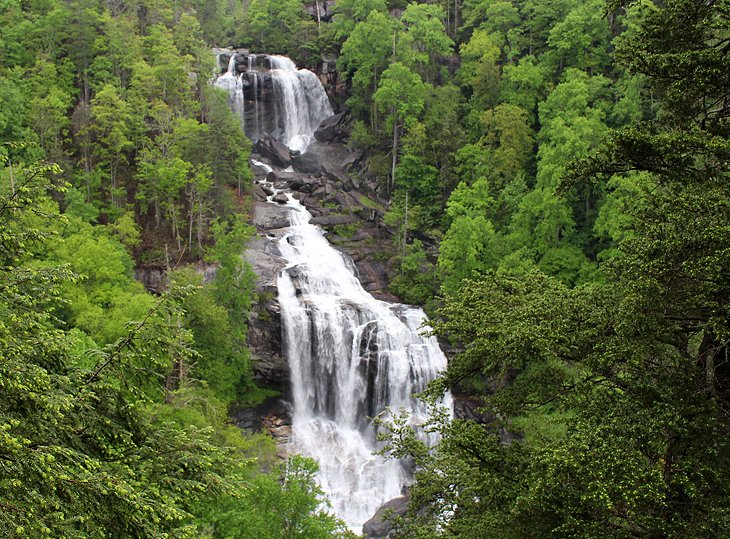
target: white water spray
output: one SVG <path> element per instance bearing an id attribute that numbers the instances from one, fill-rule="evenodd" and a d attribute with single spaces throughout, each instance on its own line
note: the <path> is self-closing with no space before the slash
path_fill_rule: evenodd
<path id="1" fill-rule="evenodd" d="M 426 315 L 419 309 L 377 300 L 364 290 L 352 270 L 352 263 L 329 244 L 320 229 L 308 222 L 311 216 L 295 199 L 289 199 L 291 229 L 279 242 L 280 253 L 289 263 L 278 282 L 285 347 L 290 366 L 294 406 L 292 447 L 294 451 L 314 458 L 320 465 L 319 480 L 333 507 L 334 513 L 345 520 L 353 530 L 358 531 L 383 503 L 400 495 L 410 476 L 401 463 L 374 455 L 377 446 L 370 418 L 387 414 L 386 409 L 406 410 L 415 424 L 426 421 L 426 409 L 411 396 L 446 368 L 446 360 L 435 339 L 422 337 L 420 326 Z"/>
<path id="2" fill-rule="evenodd" d="M 236 59 L 239 54 L 235 53 L 230 58 L 228 71 L 217 78 L 214 85 L 229 91 L 229 103 L 234 112 L 248 119 L 248 123 L 245 127 L 247 134 L 254 140 L 265 137 L 273 138 L 283 143 L 292 150 L 304 153 L 314 137 L 314 133 L 321 121 L 333 114 L 329 100 L 317 76 L 309 70 L 297 68 L 293 61 L 286 57 L 273 55 L 263 57 L 264 63 L 267 58 L 270 68 L 260 67 L 257 55 L 248 55 L 246 65 L 242 74 L 236 71 Z"/>

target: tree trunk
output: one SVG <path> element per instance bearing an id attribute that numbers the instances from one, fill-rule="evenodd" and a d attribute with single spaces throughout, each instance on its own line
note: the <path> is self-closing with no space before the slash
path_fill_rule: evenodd
<path id="1" fill-rule="evenodd" d="M 394 190 L 395 182 L 395 174 L 397 162 L 397 156 L 398 134 L 398 126 L 397 121 L 394 120 L 393 132 L 392 153 L 391 181 L 390 191 Z"/>
<path id="2" fill-rule="evenodd" d="M 194 184 L 191 188 L 189 198 L 189 219 L 188 242 L 188 246 L 192 249 L 192 242 L 193 230 L 195 211 L 195 189 Z"/>
<path id="3" fill-rule="evenodd" d="M 198 197 L 198 209 L 197 232 L 197 244 L 199 252 L 202 252 L 202 247 L 203 225 L 203 206 L 202 197 Z"/>
<path id="4" fill-rule="evenodd" d="M 402 251 L 402 256 L 405 257 L 406 253 L 407 238 L 408 230 L 408 213 L 409 195 L 407 189 L 406 192 L 405 204 L 404 219 L 403 238 Z"/>

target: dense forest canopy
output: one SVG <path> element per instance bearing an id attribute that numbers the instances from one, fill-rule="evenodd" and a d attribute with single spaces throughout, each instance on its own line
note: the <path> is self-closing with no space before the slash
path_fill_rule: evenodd
<path id="1" fill-rule="evenodd" d="M 243 435 L 226 420 L 232 401 L 256 401 L 264 392 L 252 380 L 245 325 L 254 298 L 253 276 L 240 257 L 250 235 L 250 144 L 221 92 L 208 84 L 215 67 L 211 46 L 232 46 L 285 55 L 316 70 L 324 59 L 338 67 L 328 90 L 337 109 L 348 112 L 350 146 L 366 153 L 360 173 L 377 184 L 374 194 L 389 205 L 384 218 L 396 267 L 390 289 L 406 302 L 425 304 L 434 316 L 434 333 L 452 342 L 458 352 L 425 398 L 434 399 L 447 389 L 480 396 L 486 424 L 433 417 L 443 439 L 435 450 L 425 450 L 402 421 L 390 426 L 389 450 L 396 456 L 412 455 L 418 466 L 409 512 L 398 526 L 402 537 L 721 537 L 730 535 L 729 391 L 730 124 L 729 1 L 477 0 L 418 2 L 367 0 L 304 3 L 298 0 L 188 1 L 4 0 L 0 9 L 0 533 L 9 537 L 332 537 L 350 533 L 321 507 L 313 463 L 303 458 L 278 463 L 270 438 Z M 170 284 L 163 295 L 151 296 L 132 276 L 139 266 L 166 269 Z M 216 279 L 209 283 L 186 265 L 199 260 L 217 265 Z"/>

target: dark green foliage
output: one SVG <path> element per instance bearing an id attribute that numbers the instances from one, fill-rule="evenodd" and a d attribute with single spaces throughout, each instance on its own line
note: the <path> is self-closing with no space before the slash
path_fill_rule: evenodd
<path id="1" fill-rule="evenodd" d="M 226 309 L 215 301 L 209 287 L 195 290 L 196 277 L 183 271 L 167 293 L 154 301 L 134 285 L 128 253 L 105 229 L 62 217 L 51 197 L 66 189 L 64 182 L 53 182 L 62 171 L 56 166 L 29 165 L 3 157 L 0 175 L 0 397 L 0 535 L 6 537 L 198 537 L 285 536 L 330 537 L 343 531 L 341 523 L 318 507 L 320 494 L 313 479 L 313 463 L 294 461 L 281 484 L 271 441 L 259 436 L 245 439 L 237 428 L 226 424 L 226 406 L 249 372 L 241 340 L 251 291 L 239 257 L 228 252 L 240 253 L 248 233 L 244 226 L 219 227 L 217 253 L 222 275 L 234 291 L 227 306 L 241 309 L 233 324 Z M 224 508 L 261 515 L 261 492 L 276 505 L 280 520 L 220 518 Z M 124 302 L 127 310 L 137 301 L 135 320 L 122 322 L 133 310 L 118 311 L 116 302 Z M 15 145 L 8 149 L 22 154 L 24 147 Z M 86 326 L 95 320 L 104 331 Z"/>
<path id="2" fill-rule="evenodd" d="M 88 370 L 77 367 L 72 351 L 77 339 L 59 328 L 51 306 L 62 297 L 62 283 L 72 283 L 79 278 L 64 267 L 34 268 L 25 264 L 51 233 L 32 227 L 32 223 L 45 215 L 36 213 L 45 191 L 53 188 L 48 177 L 61 171 L 56 167 L 16 165 L 11 185 L 8 166 L 3 167 L 2 196 L 0 200 L 0 231 L 3 264 L 0 270 L 0 287 L 4 299 L 0 313 L 0 378 L 3 390 L 0 402 L 0 468 L 0 498 L 4 507 L 0 515 L 0 529 L 4 536 L 54 537 L 127 536 L 151 537 L 163 533 L 185 536 L 188 505 L 208 491 L 221 489 L 229 464 L 224 451 L 211 445 L 206 434 L 195 429 L 182 430 L 154 424 L 141 412 L 146 398 L 155 394 L 153 379 L 167 370 L 167 349 L 172 335 L 162 323 L 166 312 L 175 307 L 173 298 L 161 301 L 138 322 L 132 324 L 118 340 L 101 349 L 86 352 L 92 366 Z"/>
<path id="3" fill-rule="evenodd" d="M 730 224 L 730 158 L 724 74 L 730 70 L 724 42 L 729 24 L 724 3 L 700 4 L 680 0 L 667 2 L 646 13 L 640 29 L 626 38 L 620 53 L 662 101 L 657 119 L 615 131 L 590 156 L 574 163 L 559 187 L 563 199 L 554 198 L 560 173 L 545 167 L 584 121 L 602 122 L 601 99 L 563 107 L 553 117 L 550 97 L 577 99 L 600 90 L 605 83 L 568 72 L 540 110 L 542 124 L 537 186 L 551 178 L 552 188 L 541 195 L 540 207 L 557 209 L 574 220 L 570 233 L 575 237 L 591 216 L 578 213 L 570 198 L 608 188 L 607 200 L 596 221 L 596 228 L 609 233 L 614 241 L 607 262 L 590 276 L 591 283 L 573 287 L 565 272 L 570 261 L 561 237 L 536 235 L 547 221 L 545 212 L 528 236 L 533 241 L 557 241 L 550 248 L 563 250 L 545 267 L 547 250 L 537 262 L 559 279 L 537 272 L 488 271 L 450 290 L 433 330 L 462 347 L 445 376 L 430 388 L 432 397 L 451 387 L 469 387 L 481 393 L 492 422 L 485 426 L 468 421 L 436 422 L 444 437 L 434 454 L 397 440 L 409 440 L 398 423 L 392 429 L 392 450 L 413 452 L 422 465 L 413 494 L 413 514 L 403 524 L 403 537 L 697 537 L 723 537 L 730 534 L 728 403 L 730 383 L 727 358 L 730 317 L 727 309 Z M 578 155 L 597 143 L 580 134 L 570 153 Z"/>

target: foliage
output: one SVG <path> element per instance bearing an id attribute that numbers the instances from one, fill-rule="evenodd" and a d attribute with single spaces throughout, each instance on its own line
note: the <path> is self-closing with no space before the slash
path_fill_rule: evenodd
<path id="1" fill-rule="evenodd" d="M 216 508 L 213 519 L 219 529 L 232 531 L 227 533 L 215 533 L 212 537 L 229 538 L 265 538 L 270 539 L 306 537 L 311 539 L 338 537 L 354 537 L 341 522 L 320 508 L 322 491 L 316 485 L 314 477 L 318 467 L 314 461 L 298 456 L 293 456 L 287 462 L 284 471 L 276 469 L 269 473 L 257 476 L 252 482 L 244 495 L 238 498 L 229 497 L 222 500 Z"/>
<path id="2" fill-rule="evenodd" d="M 658 118 L 612 132 L 604 143 L 607 81 L 600 76 L 565 69 L 562 79 L 539 109 L 541 127 L 535 188 L 523 197 L 513 222 L 520 225 L 523 245 L 544 272 L 524 266 L 520 272 L 509 271 L 503 258 L 501 270 L 485 269 L 445 288 L 444 306 L 432 324 L 435 333 L 461 348 L 445 375 L 429 388 L 430 399 L 449 388 L 480 387 L 489 424 L 437 418 L 433 427 L 443 435 L 437 449 L 427 452 L 396 422 L 392 427 L 389 447 L 396 455 L 413 454 L 419 469 L 411 503 L 413 511 L 403 524 L 402 537 L 720 537 L 728 534 L 728 382 L 727 241 L 730 224 L 727 187 L 730 168 L 726 108 L 717 106 L 727 93 L 722 76 L 710 79 L 701 73 L 727 73 L 727 57 L 718 53 L 728 22 L 724 6 L 672 0 L 645 12 L 641 27 L 623 41 L 619 53 L 661 100 Z M 581 232 L 593 227 L 613 240 L 607 262 L 592 271 L 584 262 L 590 250 Z M 454 225 L 474 211 L 480 197 L 465 198 L 466 182 L 453 193 L 448 206 Z M 596 218 L 590 212 L 603 188 L 609 193 Z M 584 157 L 571 164 L 569 178 L 559 180 L 570 157 Z M 590 200 L 580 214 L 574 196 Z M 530 222 L 521 222 L 532 211 L 537 211 Z M 571 10 L 571 25 L 581 19 Z M 576 271 L 585 283 L 576 285 Z M 545 44 L 555 44 L 552 32 Z M 470 253 L 466 246 L 453 252 Z"/>

